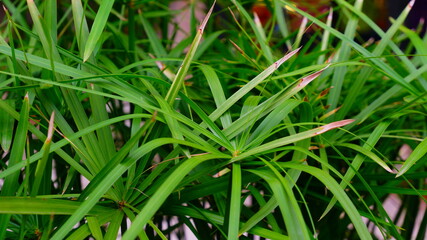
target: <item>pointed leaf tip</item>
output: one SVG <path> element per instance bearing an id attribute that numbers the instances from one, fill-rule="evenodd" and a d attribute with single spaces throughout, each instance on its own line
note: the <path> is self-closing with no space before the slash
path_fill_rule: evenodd
<path id="1" fill-rule="evenodd" d="M 401 176 L 409 170 L 410 170 L 412 166 L 413 166 L 422 158 L 426 155 L 427 155 L 427 138 L 425 138 L 413 151 L 405 161 L 402 166 L 399 170 L 397 175 L 396 176 L 396 177 L 400 177 Z"/>
<path id="2" fill-rule="evenodd" d="M 318 77 L 319 76 L 320 76 L 323 71 L 327 69 L 330 65 L 329 63 L 327 66 L 317 72 L 314 73 L 306 77 L 302 78 L 300 84 L 299 82 L 298 87 L 304 88 L 307 85 L 312 81 Z"/>
<path id="3" fill-rule="evenodd" d="M 318 135 L 326 132 L 336 128 L 342 127 L 351 123 L 355 121 L 354 119 L 346 119 L 348 120 L 343 120 L 335 122 L 330 123 L 318 128 L 320 130 L 314 134 L 317 135 Z"/>
<path id="4" fill-rule="evenodd" d="M 262 27 L 262 24 L 258 15 L 255 11 L 253 14 L 254 16 L 254 20 L 255 24 L 259 27 Z"/>
<path id="5" fill-rule="evenodd" d="M 330 9 L 327 19 L 327 21 L 328 21 L 332 20 L 333 14 L 333 9 L 331 6 Z"/>
<path id="6" fill-rule="evenodd" d="M 408 4 L 408 7 L 411 8 L 414 6 L 415 0 L 411 0 Z"/>
<path id="7" fill-rule="evenodd" d="M 230 39 L 231 40 L 229 40 L 236 49 L 242 54 L 244 54 L 244 51 L 235 43 Z"/>
<path id="8" fill-rule="evenodd" d="M 216 3 L 216 0 L 215 0 L 211 7 L 209 11 L 202 22 L 199 28 L 199 32 L 202 33 L 203 33 L 205 27 L 208 21 L 213 10 Z"/>
<path id="9" fill-rule="evenodd" d="M 53 135 L 54 129 L 54 124 L 55 112 L 53 111 L 51 115 L 48 128 L 48 132 L 46 141 L 51 140 Z"/>
<path id="10" fill-rule="evenodd" d="M 295 50 L 290 52 L 291 53 L 286 54 L 285 56 L 278 60 L 274 63 L 275 69 L 276 69 L 286 61 L 298 52 L 302 48 L 300 47 Z"/>

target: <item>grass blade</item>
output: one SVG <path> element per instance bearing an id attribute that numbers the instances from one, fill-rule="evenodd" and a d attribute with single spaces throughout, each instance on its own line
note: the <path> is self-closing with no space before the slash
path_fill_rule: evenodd
<path id="1" fill-rule="evenodd" d="M 397 175 L 395 176 L 398 177 L 399 177 L 406 173 L 415 163 L 427 154 L 427 138 L 426 138 L 417 146 L 411 154 L 405 161 L 402 166 L 399 170 Z"/>
<path id="2" fill-rule="evenodd" d="M 201 69 L 205 76 L 207 80 L 213 96 L 215 103 L 217 107 L 221 106 L 226 100 L 222 86 L 220 81 L 218 77 L 213 68 L 207 65 L 200 65 L 199 68 Z M 226 128 L 230 126 L 232 122 L 231 115 L 228 113 L 226 113 L 221 117 L 221 121 L 223 128 Z"/>
<path id="3" fill-rule="evenodd" d="M 15 119 L 9 114 L 2 109 L 0 109 L 0 126 L 3 126 L 0 133 L 1 137 L 0 142 L 1 140 L 1 148 L 2 148 L 4 152 L 9 152 L 11 146 L 13 134 Z M 10 106 L 14 109 L 15 107 L 15 100 L 9 99 L 5 100 L 4 100 L 6 104 Z"/>
<path id="4" fill-rule="evenodd" d="M 215 154 L 208 154 L 194 157 L 185 161 L 164 181 L 159 189 L 149 200 L 145 206 L 141 209 L 141 213 L 137 215 L 132 225 L 124 235 L 122 239 L 125 240 L 134 239 L 138 234 L 141 230 L 144 225 L 152 218 L 155 213 L 170 194 L 184 177 L 195 167 L 201 163 L 208 160 L 214 159 L 220 157 Z"/>
<path id="5" fill-rule="evenodd" d="M 17 197 L 0 197 L 0 213 L 7 214 L 27 214 L 50 215 L 54 214 L 57 215 L 71 215 L 81 204 L 80 202 L 68 200 L 48 199 L 37 198 Z M 99 206 L 95 206 L 86 214 L 95 215 L 100 215 L 107 214 L 112 209 L 105 207 Z"/>
<path id="6" fill-rule="evenodd" d="M 344 41 L 352 47 L 379 68 L 384 71 L 385 74 L 395 81 L 400 85 L 416 96 L 419 96 L 419 91 L 413 86 L 406 82 L 402 76 L 398 73 L 390 66 L 383 62 L 362 46 L 344 34 L 340 32 L 335 29 L 328 26 L 326 24 L 307 13 L 292 5 L 285 1 L 281 0 L 287 6 L 301 15 L 306 17 L 310 20 L 315 24 L 322 28 L 327 29 L 331 34 L 340 39 Z"/>
<path id="7" fill-rule="evenodd" d="M 233 159 L 233 161 L 237 161 L 245 158 L 251 156 L 265 152 L 269 150 L 284 146 L 288 144 L 297 142 L 304 139 L 319 135 L 326 132 L 336 128 L 342 127 L 349 124 L 355 120 L 347 119 L 349 120 L 344 120 L 331 123 L 318 128 L 313 129 L 293 135 L 281 138 L 274 140 L 262 145 L 251 149 L 241 154 Z"/>
<path id="8" fill-rule="evenodd" d="M 299 206 L 289 186 L 285 186 L 286 182 L 280 174 L 279 174 L 283 181 L 285 181 L 284 183 L 279 180 L 277 175 L 271 171 L 263 170 L 249 170 L 258 175 L 264 179 L 269 185 L 274 195 L 273 196 L 277 199 L 286 227 L 286 229 L 289 234 L 290 239 L 311 239 L 306 225 Z"/>
<path id="9" fill-rule="evenodd" d="M 254 88 L 275 71 L 287 60 L 297 53 L 301 49 L 299 48 L 289 53 L 274 63 L 246 84 L 229 98 L 219 107 L 215 111 L 211 113 L 210 118 L 214 121 L 220 117 L 225 112 L 234 104 L 246 94 Z"/>
<path id="10" fill-rule="evenodd" d="M 190 47 L 186 56 L 185 57 L 183 62 L 179 69 L 173 82 L 167 94 L 165 99 L 168 103 L 168 104 L 172 105 L 179 91 L 183 85 L 184 81 L 186 75 L 192 60 L 196 52 L 198 46 L 202 38 L 203 32 L 209 19 L 214 7 L 215 3 L 213 5 L 202 22 Z"/>
<path id="11" fill-rule="evenodd" d="M 101 3 L 97 13 L 86 43 L 84 50 L 83 59 L 83 61 L 87 61 L 93 52 L 98 42 L 100 41 L 101 35 L 107 23 L 109 15 L 112 9 L 114 2 L 114 0 L 102 0 L 102 5 Z"/>
<path id="12" fill-rule="evenodd" d="M 34 181 L 31 192 L 30 196 L 35 197 L 37 194 L 39 190 L 40 184 L 42 180 L 43 174 L 44 171 L 47 163 L 51 145 L 54 129 L 54 117 L 55 115 L 53 111 L 49 122 L 48 133 L 45 141 L 43 147 L 42 145 L 43 152 L 44 150 L 43 156 L 37 165 L 36 170 L 34 177 Z"/>
<path id="13" fill-rule="evenodd" d="M 97 218 L 98 217 L 94 217 L 90 216 L 92 217 L 86 217 L 87 221 L 91 234 L 96 240 L 102 240 L 104 239 L 101 231 L 100 226 L 101 226 Z"/>
<path id="14" fill-rule="evenodd" d="M 368 157 L 382 167 L 382 168 L 391 173 L 393 172 L 387 165 L 384 161 L 372 152 L 364 148 L 354 144 L 347 143 L 343 143 L 341 144 L 337 144 L 334 146 L 341 146 L 349 148 L 359 152 L 360 153 Z"/>
<path id="15" fill-rule="evenodd" d="M 338 105 L 339 97 L 341 96 L 341 92 L 343 84 L 343 81 L 347 72 L 347 66 L 342 66 L 335 69 L 331 85 L 333 87 L 330 92 L 328 99 L 328 105 L 330 105 L 330 109 L 335 109 Z M 345 32 L 346 40 L 348 39 L 352 41 L 354 39 L 359 19 L 356 15 L 352 15 L 346 26 Z M 342 40 L 341 45 L 339 49 L 339 53 L 336 60 L 338 62 L 346 61 L 349 59 L 351 47 L 350 45 L 346 44 L 344 40 Z M 361 10 L 363 4 L 363 0 L 356 0 L 354 4 L 355 9 Z M 325 31 L 329 31 L 326 28 Z"/>
<path id="16" fill-rule="evenodd" d="M 231 193 L 229 209 L 228 232 L 227 239 L 238 239 L 239 228 L 240 218 L 241 205 L 242 175 L 241 170 L 240 163 L 233 163 L 232 171 L 231 186 Z"/>
<path id="17" fill-rule="evenodd" d="M 279 0 L 274 0 L 274 9 L 278 26 L 283 38 L 287 39 L 289 35 L 289 31 L 288 26 L 286 22 L 286 18 L 284 14 L 283 7 Z M 289 40 L 287 40 L 286 43 L 287 48 L 290 49 L 291 49 L 291 44 Z"/>
<path id="18" fill-rule="evenodd" d="M 384 121 L 375 128 L 366 141 L 366 142 L 363 146 L 366 150 L 370 151 L 380 139 L 389 125 L 390 125 L 390 121 Z M 360 167 L 364 161 L 364 156 L 360 154 L 359 154 L 353 159 L 352 164 L 352 166 L 348 169 L 344 177 L 342 183 L 341 181 L 340 185 L 344 190 L 347 186 L 347 183 L 350 182 L 356 173 L 355 171 L 357 171 Z M 320 218 L 321 219 L 330 211 L 336 202 L 336 198 L 333 198 Z"/>
<path id="19" fill-rule="evenodd" d="M 270 47 L 265 36 L 265 34 L 262 28 L 258 27 L 254 20 L 251 17 L 244 7 L 237 1 L 236 0 L 232 0 L 232 2 L 236 7 L 238 11 L 242 14 L 245 19 L 249 24 L 254 32 L 257 40 L 258 40 L 264 56 L 268 63 L 269 64 L 273 64 L 274 60 L 274 56 L 273 55 Z"/>
<path id="20" fill-rule="evenodd" d="M 352 222 L 356 230 L 359 235 L 360 239 L 364 239 L 368 240 L 373 238 L 370 233 L 362 219 L 357 209 L 348 196 L 335 180 L 331 176 L 327 174 L 322 170 L 317 168 L 300 164 L 290 163 L 282 163 L 276 162 L 281 166 L 286 168 L 290 168 L 300 170 L 306 172 L 315 177 L 323 183 L 334 195 L 338 200 L 348 215 Z"/>
<path id="21" fill-rule="evenodd" d="M 29 122 L 29 112 L 30 106 L 28 92 L 24 98 L 19 120 L 15 135 L 14 137 L 13 144 L 10 155 L 8 167 L 10 167 L 19 164 L 23 160 Z M 0 196 L 14 196 L 16 192 L 19 187 L 18 179 L 20 175 L 20 171 L 17 171 L 5 178 L 1 191 Z M 4 239 L 4 235 L 9 222 L 10 215 L 6 214 L 7 215 L 0 215 L 0 239 Z"/>

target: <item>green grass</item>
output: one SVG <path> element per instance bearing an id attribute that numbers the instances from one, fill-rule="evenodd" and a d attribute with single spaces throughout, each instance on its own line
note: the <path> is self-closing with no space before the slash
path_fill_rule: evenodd
<path id="1" fill-rule="evenodd" d="M 201 9 L 191 0 L 184 9 L 190 10 L 188 36 L 174 44 L 174 35 L 186 27 L 173 19 L 183 10 L 169 10 L 169 1 L 20 1 L 4 0 L 5 16 L 1 22 L 0 51 L 0 144 L 1 148 L 0 239 L 170 239 L 172 234 L 186 240 L 183 230 L 187 229 L 199 239 L 253 239 L 257 236 L 268 239 L 401 239 L 424 239 L 427 218 L 417 207 L 426 203 L 425 196 L 427 68 L 427 35 L 403 26 L 412 6 L 413 0 L 385 31 L 362 11 L 364 0 L 348 1 L 336 0 L 332 9 L 319 19 L 283 0 L 264 1 L 272 16 L 265 26 L 251 12 L 252 1 L 205 1 L 206 9 Z M 299 30 L 292 31 L 283 11 L 285 7 L 306 18 Z M 363 40 L 359 27 L 363 24 L 380 37 L 372 43 Z M 383 205 L 391 196 L 401 200 L 393 215 Z M 421 213 L 420 231 L 416 232 L 415 217 Z M 401 154 L 404 145 L 413 150 L 409 155 Z M 86 187 L 81 184 L 81 178 L 90 181 Z M 195 17 L 205 13 L 204 20 Z"/>

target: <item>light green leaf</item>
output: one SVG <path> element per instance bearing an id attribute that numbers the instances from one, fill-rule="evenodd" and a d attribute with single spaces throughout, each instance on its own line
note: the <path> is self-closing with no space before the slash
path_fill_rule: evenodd
<path id="1" fill-rule="evenodd" d="M 37 198 L 19 197 L 0 197 L 0 213 L 6 214 L 25 214 L 54 215 L 70 215 L 74 213 L 78 209 L 82 203 L 77 201 L 68 200 L 48 199 Z M 86 213 L 89 215 L 102 215 L 112 211 L 112 209 L 100 206 L 96 206 Z"/>
<path id="2" fill-rule="evenodd" d="M 405 161 L 402 166 L 399 170 L 398 175 L 397 173 L 396 177 L 400 177 L 401 176 L 405 173 L 419 160 L 427 154 L 427 138 L 425 138 L 414 150 L 411 154 Z"/>
<path id="3" fill-rule="evenodd" d="M 102 0 L 102 3 L 101 3 L 90 32 L 84 49 L 83 60 L 84 61 L 88 60 L 90 56 L 94 50 L 96 45 L 100 41 L 101 35 L 108 20 L 108 18 L 114 3 L 114 0 Z"/>

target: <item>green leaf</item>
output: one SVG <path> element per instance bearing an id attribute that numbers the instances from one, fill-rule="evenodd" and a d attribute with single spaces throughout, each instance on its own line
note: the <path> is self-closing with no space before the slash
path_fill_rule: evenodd
<path id="1" fill-rule="evenodd" d="M 148 201 L 141 210 L 141 213 L 137 215 L 132 225 L 128 230 L 123 236 L 124 240 L 130 239 L 134 239 L 142 228 L 154 215 L 166 199 L 172 192 L 182 179 L 195 167 L 205 161 L 218 158 L 221 155 L 213 154 L 207 154 L 194 157 L 186 160 L 180 165 L 176 169 L 173 173 L 169 175 L 167 179 L 165 180 L 154 194 Z"/>
<path id="2" fill-rule="evenodd" d="M 364 145 L 362 146 L 368 151 L 370 151 L 380 139 L 384 133 L 385 131 L 389 126 L 391 122 L 389 121 L 384 121 L 379 124 L 369 136 Z M 343 180 L 340 184 L 340 185 L 344 190 L 347 186 L 347 183 L 350 182 L 356 173 L 356 171 L 360 168 L 363 163 L 366 157 L 361 154 L 357 154 L 356 156 L 351 163 L 352 163 L 351 167 L 349 168 L 344 176 Z M 330 211 L 336 202 L 336 198 L 333 198 L 329 204 L 320 218 L 321 219 Z"/>
<path id="3" fill-rule="evenodd" d="M 30 196 L 35 197 L 36 196 L 39 190 L 40 184 L 42 180 L 43 174 L 44 171 L 47 163 L 49 154 L 50 152 L 50 148 L 52 140 L 54 129 L 54 117 L 55 115 L 53 111 L 50 119 L 47 137 L 42 147 L 44 152 L 43 155 L 42 159 L 38 162 L 36 169 L 35 175 L 34 176 L 34 180 L 31 193 Z"/>
<path id="4" fill-rule="evenodd" d="M 286 227 L 286 229 L 289 234 L 290 239 L 311 239 L 305 222 L 300 208 L 294 195 L 288 183 L 280 174 L 278 175 L 267 169 L 262 170 L 248 170 L 263 178 L 269 185 L 274 195 L 273 196 L 277 199 Z M 281 177 L 281 180 L 277 179 Z"/>
<path id="5" fill-rule="evenodd" d="M 104 239 L 101 231 L 100 226 L 101 226 L 97 218 L 98 217 L 87 217 L 86 219 L 88 223 L 89 228 L 93 237 L 97 240 L 102 240 Z"/>
<path id="6" fill-rule="evenodd" d="M 267 68 L 246 84 L 240 89 L 230 97 L 220 106 L 213 112 L 211 113 L 210 117 L 213 121 L 217 119 L 225 112 L 234 104 L 251 90 L 261 83 L 264 80 L 274 72 L 286 61 L 298 52 L 301 49 L 299 48 L 289 53 L 277 61 Z M 303 88 L 306 84 L 303 87 L 301 81 L 301 85 Z M 306 80 L 304 83 L 308 83 Z"/>
<path id="7" fill-rule="evenodd" d="M 203 32 L 209 19 L 214 7 L 214 3 L 199 27 L 195 37 L 186 55 L 182 64 L 179 69 L 173 82 L 166 96 L 165 100 L 171 105 L 172 105 L 179 91 L 183 85 L 185 77 L 190 66 L 192 60 L 197 50 L 197 48 L 202 38 Z"/>
<path id="8" fill-rule="evenodd" d="M 232 171 L 231 186 L 231 193 L 229 209 L 228 230 L 228 234 L 227 239 L 238 239 L 239 228 L 240 218 L 241 205 L 242 177 L 240 163 L 233 163 Z"/>
<path id="9" fill-rule="evenodd" d="M 300 170 L 306 172 L 315 177 L 323 183 L 334 195 L 340 203 L 342 207 L 347 214 L 357 232 L 360 239 L 364 239 L 368 240 L 373 238 L 372 237 L 366 225 L 362 220 L 361 216 L 357 209 L 348 196 L 335 180 L 329 175 L 322 170 L 317 168 L 301 164 L 277 162 L 276 164 L 280 165 L 282 167 Z"/>
<path id="10" fill-rule="evenodd" d="M 86 43 L 84 50 L 83 59 L 83 61 L 87 61 L 94 50 L 96 45 L 100 41 L 101 35 L 108 20 L 109 15 L 112 9 L 114 2 L 114 0 L 102 0 L 102 2 L 97 13 Z"/>
<path id="11" fill-rule="evenodd" d="M 1 140 L 0 138 L 1 144 L 1 146 L 4 152 L 9 152 L 11 146 L 14 127 L 15 119 L 1 108 L 0 109 L 0 126 L 3 126 L 2 127 L 0 131 Z M 11 99 L 6 99 L 8 100 L 2 100 L 13 108 L 15 108 L 15 100 Z"/>
<path id="12" fill-rule="evenodd" d="M 78 209 L 82 203 L 77 201 L 66 200 L 50 199 L 35 198 L 21 197 L 0 197 L 0 213 L 7 214 L 27 214 L 50 215 L 70 215 L 74 213 L 76 209 Z M 98 206 L 94 206 L 86 215 L 101 215 L 106 214 L 113 210 L 109 208 Z"/>
<path id="13" fill-rule="evenodd" d="M 266 152 L 270 150 L 278 148 L 292 143 L 324 133 L 333 129 L 341 127 L 350 124 L 355 120 L 347 119 L 349 120 L 344 120 L 335 122 L 313 129 L 299 133 L 289 136 L 280 138 L 251 149 L 242 153 L 234 158 L 233 157 L 233 161 L 237 161 L 243 159 L 247 157 Z"/>
<path id="14" fill-rule="evenodd" d="M 23 104 L 21 110 L 18 125 L 15 134 L 11 151 L 9 161 L 8 168 L 16 165 L 23 161 L 25 145 L 26 145 L 27 134 L 29 123 L 29 114 L 30 106 L 28 93 L 24 96 Z M 20 175 L 20 171 L 17 171 L 5 178 L 1 191 L 0 196 L 14 196 L 19 187 L 18 179 Z M 10 217 L 10 215 L 0 215 L 0 239 L 3 239 L 7 228 Z M 1 207 L 4 207 L 3 203 Z"/>
<path id="15" fill-rule="evenodd" d="M 379 165 L 387 171 L 391 173 L 393 172 L 387 165 L 384 161 L 375 154 L 367 149 L 355 144 L 347 143 L 342 143 L 340 144 L 335 144 L 335 146 L 340 146 L 349 148 L 354 150 L 368 157 Z"/>
<path id="16" fill-rule="evenodd" d="M 415 87 L 411 85 L 398 73 L 390 66 L 385 63 L 380 59 L 375 56 L 365 48 L 356 42 L 348 36 L 342 33 L 335 29 L 328 26 L 324 23 L 310 14 L 305 12 L 293 5 L 288 2 L 281 0 L 285 5 L 295 11 L 302 16 L 306 17 L 310 20 L 315 24 L 323 28 L 328 30 L 332 34 L 338 38 L 342 40 L 364 56 L 364 57 L 369 59 L 372 63 L 378 67 L 388 76 L 395 81 L 400 85 L 416 96 L 420 93 Z"/>
<path id="17" fill-rule="evenodd" d="M 257 25 L 249 14 L 246 10 L 238 1 L 234 0 L 232 0 L 232 2 L 236 7 L 238 11 L 239 11 L 249 24 L 254 32 L 257 40 L 259 41 L 259 44 L 262 50 L 262 52 L 265 58 L 269 64 L 273 64 L 274 58 L 270 47 L 264 32 L 262 28 L 258 27 Z"/>
<path id="18" fill-rule="evenodd" d="M 272 196 L 267 203 L 262 206 L 260 210 L 254 214 L 252 216 L 245 224 L 243 224 L 239 231 L 239 234 L 243 234 L 243 233 L 247 232 L 257 224 L 262 221 L 264 220 L 264 218 L 271 214 L 277 207 L 278 203 L 277 199 L 273 196 Z"/>
<path id="19" fill-rule="evenodd" d="M 220 81 L 216 73 L 213 68 L 207 65 L 199 65 L 200 70 L 201 69 L 205 76 L 208 83 L 214 100 L 217 107 L 221 106 L 226 100 L 225 94 Z M 227 128 L 232 122 L 231 115 L 227 112 L 221 117 L 221 121 L 223 128 Z"/>
<path id="20" fill-rule="evenodd" d="M 105 167 L 106 173 L 102 175 L 88 195 L 86 199 L 79 208 L 75 212 L 61 227 L 51 239 L 62 239 L 75 224 L 88 212 L 117 180 L 121 177 L 124 172 L 143 156 L 158 147 L 167 144 L 180 144 L 193 147 L 198 149 L 200 148 L 206 152 L 212 151 L 203 148 L 199 145 L 180 140 L 168 138 L 159 138 L 146 143 L 136 150 L 121 163 L 116 165 L 108 165 Z M 145 211 L 141 211 L 141 214 L 137 218 L 138 224 L 145 225 L 151 217 L 150 215 L 154 213 L 178 183 L 180 179 L 184 178 L 187 173 L 201 162 L 214 158 L 227 158 L 227 155 L 215 153 L 197 156 L 183 162 L 174 174 L 171 174 L 168 179 L 161 185 L 166 188 L 160 188 L 160 192 L 158 192 L 158 197 L 153 196 L 147 204 L 149 210 Z M 134 228 L 132 234 L 138 235 L 138 230 L 141 228 Z"/>
<path id="21" fill-rule="evenodd" d="M 140 11 L 139 17 L 144 29 L 151 44 L 150 45 L 153 49 L 154 53 L 156 57 L 166 57 L 167 54 L 165 49 L 162 44 L 161 39 L 160 39 L 148 20 L 145 18 L 144 17 L 142 13 Z"/>
<path id="22" fill-rule="evenodd" d="M 425 138 L 414 150 L 411 154 L 405 161 L 402 166 L 399 170 L 397 175 L 396 176 L 396 177 L 400 177 L 401 176 L 409 170 L 412 166 L 416 164 L 416 162 L 426 155 L 427 153 L 427 138 Z"/>

